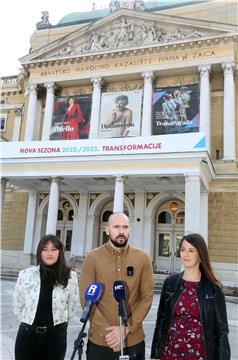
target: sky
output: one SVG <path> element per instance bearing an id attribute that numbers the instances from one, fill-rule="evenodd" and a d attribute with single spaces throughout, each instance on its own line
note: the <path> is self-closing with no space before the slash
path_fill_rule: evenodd
<path id="1" fill-rule="evenodd" d="M 1 45 L 0 68 L 0 76 L 6 76 L 17 75 L 21 66 L 18 60 L 21 57 L 29 53 L 30 45 L 30 38 L 36 29 L 36 23 L 41 20 L 41 11 L 49 11 L 49 20 L 52 25 L 56 25 L 63 16 L 72 12 L 81 12 L 91 10 L 94 1 L 96 9 L 108 7 L 110 0 L 4 0 L 0 6 L 0 41 Z"/>

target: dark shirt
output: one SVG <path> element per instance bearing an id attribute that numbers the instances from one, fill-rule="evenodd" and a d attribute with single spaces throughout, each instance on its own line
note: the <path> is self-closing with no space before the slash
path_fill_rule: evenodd
<path id="1" fill-rule="evenodd" d="M 52 282 L 51 282 L 44 278 L 42 278 L 41 281 L 40 293 L 39 298 L 37 309 L 35 317 L 33 324 L 35 326 L 53 326 L 53 322 L 52 303 L 52 298 L 53 286 Z"/>

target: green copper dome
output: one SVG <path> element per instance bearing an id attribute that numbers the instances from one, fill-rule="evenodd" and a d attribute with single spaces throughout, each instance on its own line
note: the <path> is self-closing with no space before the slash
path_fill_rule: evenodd
<path id="1" fill-rule="evenodd" d="M 100 9 L 92 11 L 84 12 L 73 12 L 68 14 L 61 18 L 57 25 L 64 25 L 74 23 L 79 23 L 91 21 L 94 21 L 109 15 L 110 13 L 109 5 L 108 6 L 108 8 Z M 183 6 L 188 4 L 191 3 L 191 4 L 200 3 L 204 2 L 206 0 L 200 0 L 202 1 L 196 0 L 158 0 L 156 1 L 144 1 L 144 5 L 145 7 L 144 11 L 150 12 L 178 6 Z M 108 4 L 111 1 L 109 0 L 108 0 Z"/>
<path id="2" fill-rule="evenodd" d="M 110 11 L 109 8 L 104 8 L 106 9 L 102 9 L 86 12 L 76 12 L 70 13 L 61 18 L 58 24 L 67 24 L 75 22 L 86 22 L 90 20 L 95 20 L 106 16 L 109 15 Z"/>

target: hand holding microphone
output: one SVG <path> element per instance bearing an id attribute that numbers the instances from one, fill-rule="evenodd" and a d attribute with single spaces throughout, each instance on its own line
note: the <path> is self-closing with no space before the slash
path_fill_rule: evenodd
<path id="1" fill-rule="evenodd" d="M 89 284 L 86 290 L 85 295 L 85 301 L 86 301 L 80 321 L 83 323 L 86 323 L 89 317 L 93 306 L 99 299 L 101 295 L 102 289 L 102 285 L 98 282 L 91 282 L 93 283 Z"/>
<path id="2" fill-rule="evenodd" d="M 124 281 L 118 280 L 114 282 L 113 287 L 113 293 L 115 300 L 120 304 L 118 305 L 120 320 L 120 326 L 118 330 L 118 327 L 114 327 L 116 328 L 111 330 L 111 334 L 108 334 L 108 339 L 106 336 L 107 343 L 110 344 L 110 340 L 109 336 L 114 332 L 120 330 L 120 336 L 116 336 L 116 343 L 112 342 L 112 349 L 115 351 L 119 351 L 119 339 L 120 341 L 121 356 L 118 358 L 121 360 L 129 360 L 129 356 L 127 355 L 124 356 L 123 351 L 123 346 L 124 341 L 127 336 L 129 331 L 127 327 L 128 323 L 128 318 L 125 305 L 125 299 L 126 295 L 125 286 L 123 282 Z M 115 341 L 115 337 L 111 340 Z M 122 326 L 122 322 L 123 324 L 125 326 Z"/>

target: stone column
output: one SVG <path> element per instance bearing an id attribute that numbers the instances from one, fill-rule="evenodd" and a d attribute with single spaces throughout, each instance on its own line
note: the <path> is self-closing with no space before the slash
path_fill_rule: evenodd
<path id="1" fill-rule="evenodd" d="M 14 123 L 13 136 L 12 141 L 19 141 L 20 136 L 20 132 L 22 116 L 22 108 L 18 108 L 16 109 L 15 110 L 15 116 Z"/>
<path id="2" fill-rule="evenodd" d="M 37 192 L 31 192 L 29 193 L 28 202 L 27 212 L 26 223 L 25 232 L 24 243 L 23 256 L 21 260 L 21 264 L 22 266 L 26 266 L 30 264 L 32 249 L 33 242 L 34 238 L 34 229 L 36 213 L 37 196 Z"/>
<path id="3" fill-rule="evenodd" d="M 81 191 L 80 195 L 79 206 L 78 210 L 77 219 L 75 213 L 74 221 L 73 236 L 71 250 L 71 254 L 76 258 L 83 257 L 84 255 L 84 251 L 85 247 L 84 247 L 86 236 L 87 217 L 88 201 L 88 193 L 82 193 Z M 78 234 L 80 233 L 80 238 L 79 238 Z"/>
<path id="4" fill-rule="evenodd" d="M 50 190 L 49 202 L 47 220 L 46 230 L 46 234 L 56 234 L 56 230 L 58 213 L 59 192 L 60 177 L 53 177 L 52 180 Z"/>
<path id="5" fill-rule="evenodd" d="M 142 193 L 136 192 L 135 195 L 134 216 L 134 225 L 135 223 L 134 232 L 134 238 L 129 241 L 135 241 L 134 245 L 140 247 L 138 248 L 144 249 L 146 241 L 144 234 L 144 215 L 145 205 L 144 207 L 145 201 L 145 194 L 143 191 Z"/>
<path id="6" fill-rule="evenodd" d="M 27 116 L 26 125 L 24 141 L 30 141 L 34 140 L 35 119 L 36 112 L 37 94 L 37 85 L 33 85 L 29 86 L 29 99 Z"/>
<path id="7" fill-rule="evenodd" d="M 142 136 L 151 136 L 152 134 L 152 105 L 153 85 L 153 81 L 154 75 L 153 77 L 153 72 L 146 72 L 141 75 L 144 79 L 144 87 L 143 104 L 142 125 Z"/>
<path id="8" fill-rule="evenodd" d="M 123 212 L 124 210 L 124 185 L 125 177 L 123 176 L 117 176 L 115 180 L 115 186 L 114 201 L 113 212 Z"/>
<path id="9" fill-rule="evenodd" d="M 222 63 L 222 67 L 224 71 L 224 102 L 223 125 L 223 141 L 224 145 L 223 154 L 223 160 L 235 160 L 236 156 L 235 132 L 235 86 L 234 79 L 235 63 Z"/>
<path id="10" fill-rule="evenodd" d="M 88 215 L 87 218 L 86 232 L 86 236 L 85 247 L 83 253 L 84 256 L 95 247 L 97 247 L 97 239 L 99 238 L 100 224 L 100 219 L 98 216 L 94 215 Z"/>
<path id="11" fill-rule="evenodd" d="M 200 177 L 197 175 L 186 175 L 185 178 L 185 235 L 191 233 L 200 233 L 201 227 L 201 204 L 200 181 Z"/>
<path id="12" fill-rule="evenodd" d="M 45 86 L 47 90 L 46 99 L 45 109 L 44 118 L 43 128 L 42 133 L 42 140 L 46 140 L 45 141 L 49 140 L 50 136 L 50 132 L 52 121 L 53 112 L 54 96 L 54 83 L 47 83 L 43 86 Z"/>
<path id="13" fill-rule="evenodd" d="M 205 241 L 208 245 L 208 191 L 206 190 L 202 190 L 201 193 L 201 211 L 200 222 L 201 226 L 200 233 L 204 238 Z"/>
<path id="14" fill-rule="evenodd" d="M 145 217 L 144 222 L 144 234 L 145 238 L 143 248 L 151 257 L 153 259 L 154 254 L 155 242 L 155 219 L 151 217 Z"/>
<path id="15" fill-rule="evenodd" d="M 91 79 L 92 83 L 93 81 L 93 86 L 92 105 L 91 118 L 90 123 L 90 127 L 89 138 L 97 138 L 98 136 L 98 132 L 100 113 L 101 93 L 101 89 L 103 81 L 101 77 L 96 77 Z"/>
<path id="16" fill-rule="evenodd" d="M 5 193 L 6 189 L 7 179 L 5 178 L 1 178 L 1 195 L 0 210 L 0 218 L 2 219 L 4 204 Z"/>
<path id="17" fill-rule="evenodd" d="M 204 132 L 205 133 L 206 141 L 206 146 L 207 150 L 211 155 L 211 94 L 210 83 L 209 74 L 211 69 L 211 65 L 203 65 L 198 67 L 198 69 L 200 73 L 200 132 Z"/>

